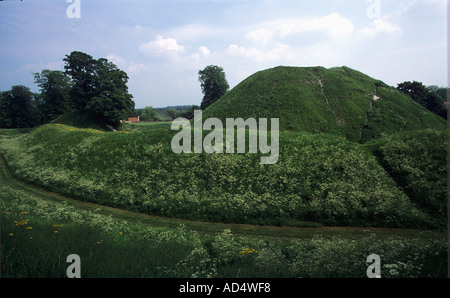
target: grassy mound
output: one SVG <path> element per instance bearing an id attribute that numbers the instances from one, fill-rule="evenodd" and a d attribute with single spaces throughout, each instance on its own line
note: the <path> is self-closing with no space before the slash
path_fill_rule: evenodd
<path id="1" fill-rule="evenodd" d="M 333 225 L 396 227 L 428 227 L 433 224 L 431 217 L 417 207 L 397 186 L 366 147 L 335 136 L 289 132 L 280 134 L 280 159 L 276 165 L 261 165 L 259 154 L 174 154 L 169 146 L 174 133 L 166 126 L 159 126 L 130 133 L 108 132 L 76 128 L 63 125 L 46 125 L 28 134 L 2 139 L 0 149 L 11 168 L 18 177 L 39 186 L 86 201 L 159 215 L 225 222 L 290 225 L 303 225 L 305 221 Z"/>
<path id="2" fill-rule="evenodd" d="M 388 86 L 382 82 L 347 67 L 326 69 L 322 67 L 283 67 L 282 66 L 255 73 L 243 81 L 212 105 L 205 110 L 203 114 L 204 118 L 217 117 L 223 121 L 227 118 L 280 118 L 280 130 L 301 131 L 312 133 L 324 133 L 342 136 L 352 141 L 366 142 L 385 133 L 393 133 L 405 130 L 413 130 L 427 128 L 445 128 L 445 120 L 433 114 L 394 88 Z"/>
<path id="3" fill-rule="evenodd" d="M 61 115 L 55 119 L 50 123 L 55 124 L 62 124 L 79 128 L 88 128 L 92 129 L 109 131 L 112 130 L 105 125 L 100 123 L 93 113 L 83 111 L 76 111 L 72 112 L 69 112 Z"/>
<path id="4" fill-rule="evenodd" d="M 389 136 L 365 144 L 374 154 L 382 165 L 397 184 L 411 199 L 415 203 L 423 210 L 437 219 L 441 226 L 445 226 L 447 219 L 447 132 L 444 130 L 429 130 L 405 132 Z"/>

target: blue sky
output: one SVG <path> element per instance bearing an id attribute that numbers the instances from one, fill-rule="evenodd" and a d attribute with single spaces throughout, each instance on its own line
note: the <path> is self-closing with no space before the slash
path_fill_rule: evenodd
<path id="1" fill-rule="evenodd" d="M 197 72 L 209 64 L 223 67 L 231 87 L 257 71 L 281 65 L 292 66 L 317 66 L 332 67 L 344 65 L 363 72 L 392 86 L 404 81 L 416 80 L 428 85 L 447 86 L 447 5 L 445 0 L 324 0 L 314 1 L 290 0 L 80 0 L 80 18 L 69 18 L 67 12 L 71 4 L 65 0 L 12 0 L 0 2 L 0 90 L 8 90 L 14 85 L 22 84 L 37 92 L 32 73 L 46 69 L 63 70 L 63 58 L 73 51 L 82 51 L 96 58 L 107 58 L 129 74 L 129 92 L 133 95 L 136 107 L 201 104 L 202 95 Z"/>

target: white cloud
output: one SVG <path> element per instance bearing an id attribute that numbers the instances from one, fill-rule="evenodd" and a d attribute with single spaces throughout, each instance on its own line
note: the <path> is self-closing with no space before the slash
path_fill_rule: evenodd
<path id="1" fill-rule="evenodd" d="M 264 46 L 270 41 L 272 40 L 273 36 L 273 31 L 271 30 L 266 29 L 262 28 L 257 30 L 252 31 L 245 34 L 245 38 L 249 39 L 250 40 L 254 43 L 256 44 L 260 44 Z"/>
<path id="2" fill-rule="evenodd" d="M 266 62 L 295 63 L 307 56 L 315 56 L 310 53 L 318 49 L 321 49 L 321 55 L 330 56 L 328 51 L 334 39 L 338 41 L 353 33 L 354 27 L 351 21 L 337 13 L 332 13 L 323 17 L 313 18 L 288 18 L 278 19 L 261 23 L 256 25 L 254 30 L 250 30 L 244 35 L 245 39 L 252 42 L 251 46 L 243 46 L 236 43 L 231 44 L 225 51 L 229 56 L 239 57 L 259 62 Z M 312 33 L 323 34 L 326 38 L 326 43 L 315 41 L 298 45 L 293 44 L 292 40 L 287 43 L 286 38 L 304 33 Z"/>
<path id="3" fill-rule="evenodd" d="M 106 59 L 115 64 L 118 68 L 123 70 L 128 74 L 133 73 L 137 73 L 145 69 L 145 65 L 141 63 L 132 63 L 125 60 L 125 59 L 118 55 L 114 53 L 111 53 L 106 56 Z"/>
<path id="4" fill-rule="evenodd" d="M 210 51 L 207 47 L 203 46 L 202 45 L 199 49 L 199 51 L 201 55 L 206 57 L 210 55 Z"/>
<path id="5" fill-rule="evenodd" d="M 240 57 L 253 60 L 259 62 L 270 62 L 277 61 L 283 59 L 288 59 L 292 54 L 288 45 L 279 42 L 276 46 L 269 50 L 265 51 L 258 49 L 254 47 L 248 48 L 234 44 L 232 44 L 226 49 L 226 53 L 232 56 Z"/>
<path id="6" fill-rule="evenodd" d="M 320 18 L 302 18 L 280 19 L 267 23 L 268 27 L 273 28 L 273 30 L 277 32 L 279 36 L 283 38 L 295 34 L 307 32 L 323 32 L 327 34 L 331 37 L 339 38 L 340 37 L 345 37 L 353 31 L 354 27 L 351 21 L 337 13 L 333 13 Z"/>
<path id="7" fill-rule="evenodd" d="M 199 47 L 197 52 L 193 53 L 190 57 L 195 62 L 199 62 L 203 59 L 207 58 L 210 56 L 211 52 L 207 47 L 203 46 L 200 46 L 202 47 Z M 197 65 L 196 63 L 195 65 Z"/>
<path id="8" fill-rule="evenodd" d="M 178 44 L 177 40 L 173 38 L 164 38 L 160 35 L 157 35 L 155 40 L 142 44 L 139 48 L 140 51 L 145 54 L 150 56 L 155 57 L 165 56 L 171 58 L 179 58 L 179 55 L 184 53 L 185 47 Z"/>
<path id="9" fill-rule="evenodd" d="M 186 42 L 194 40 L 205 39 L 216 36 L 225 34 L 229 29 L 218 27 L 214 27 L 207 25 L 195 23 L 196 24 L 187 24 L 183 26 L 170 29 L 165 31 L 165 34 L 173 37 L 182 42 Z"/>
<path id="10" fill-rule="evenodd" d="M 370 27 L 363 28 L 360 32 L 360 36 L 365 37 L 372 37 L 381 34 L 385 34 L 389 35 L 394 36 L 398 35 L 402 33 L 402 29 L 397 25 L 383 20 L 381 19 L 375 19 L 370 25 Z"/>

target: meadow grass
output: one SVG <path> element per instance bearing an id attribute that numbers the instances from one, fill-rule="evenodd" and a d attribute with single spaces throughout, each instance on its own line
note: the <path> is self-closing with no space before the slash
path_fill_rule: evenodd
<path id="1" fill-rule="evenodd" d="M 378 253 L 383 261 L 382 277 L 446 277 L 446 244 L 445 233 L 428 231 L 362 228 L 288 228 L 239 225 L 225 225 L 221 223 L 195 222 L 155 217 L 73 200 L 23 183 L 13 178 L 2 162 L 0 194 L 1 248 L 1 277 L 46 277 L 65 278 L 68 265 L 66 259 L 69 254 L 78 254 L 81 259 L 81 277 L 213 277 L 218 278 L 235 277 L 239 278 L 284 277 L 365 277 L 367 266 L 366 259 L 369 254 Z"/>
<path id="2" fill-rule="evenodd" d="M 161 277 L 171 278 L 176 277 L 254 278 L 331 277 L 365 277 L 366 257 L 372 253 L 378 253 L 383 261 L 382 277 L 445 277 L 446 249 L 445 236 L 440 233 L 412 233 L 404 231 L 380 231 L 380 237 L 370 231 L 363 236 L 355 237 L 351 230 L 328 234 L 320 230 L 311 230 L 311 238 L 291 238 L 258 236 L 256 231 L 250 236 L 232 233 L 230 228 L 207 233 L 189 229 L 184 224 L 175 228 L 159 227 L 144 223 L 136 217 L 130 221 L 125 221 L 120 217 L 80 209 L 64 201 L 47 200 L 37 195 L 29 195 L 28 192 L 1 185 L 1 267 L 2 277 L 29 278 L 41 277 L 64 278 L 69 264 L 65 261 L 69 254 L 78 254 L 81 260 L 81 277 L 126 277 L 148 278 Z"/>
<path id="3" fill-rule="evenodd" d="M 411 201 L 367 147 L 332 135 L 312 135 L 307 133 L 285 132 L 280 133 L 280 158 L 276 165 L 260 165 L 260 154 L 174 154 L 170 146 L 171 138 L 175 133 L 166 126 L 157 126 L 130 133 L 98 131 L 54 124 L 40 127 L 28 134 L 6 136 L 2 137 L 0 149 L 13 173 L 21 179 L 40 187 L 84 201 L 155 215 L 205 221 L 287 226 L 309 226 L 311 222 L 328 225 L 395 227 L 412 228 L 443 228 L 443 222 L 435 218 L 439 215 L 422 210 L 423 206 Z M 440 156 L 445 156 L 445 141 L 435 149 L 437 169 L 445 168 L 446 164 Z M 431 194 L 433 202 L 444 200 Z M 411 164 L 411 168 L 417 168 L 419 164 Z M 434 131 L 422 131 L 428 135 Z"/>

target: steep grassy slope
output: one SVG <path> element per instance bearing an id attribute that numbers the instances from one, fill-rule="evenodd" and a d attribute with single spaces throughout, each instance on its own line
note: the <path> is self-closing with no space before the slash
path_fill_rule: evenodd
<path id="1" fill-rule="evenodd" d="M 73 111 L 75 112 L 70 112 L 62 114 L 51 122 L 53 124 L 62 124 L 75 127 L 82 128 L 88 128 L 92 129 L 109 131 L 112 130 L 105 125 L 100 124 L 98 120 L 95 115 L 89 112 L 83 111 Z"/>
<path id="2" fill-rule="evenodd" d="M 143 211 L 152 214 L 215 221 L 260 224 L 303 225 L 305 220 L 330 225 L 373 226 L 390 227 L 428 227 L 433 224 L 432 215 L 427 215 L 415 206 L 397 186 L 367 149 L 360 145 L 335 136 L 288 132 L 280 134 L 280 159 L 276 165 L 260 165 L 259 154 L 176 154 L 171 151 L 170 142 L 174 133 L 166 127 L 151 128 L 132 133 L 104 132 L 61 125 L 46 125 L 28 134 L 1 139 L 0 149 L 10 167 L 18 177 L 39 186 L 83 200 L 121 208 Z"/>
<path id="3" fill-rule="evenodd" d="M 280 130 L 301 131 L 312 133 L 327 133 L 346 137 L 348 140 L 365 142 L 384 133 L 393 133 L 405 130 L 411 130 L 427 128 L 445 128 L 445 121 L 425 109 L 404 94 L 378 80 L 346 67 L 326 69 L 322 67 L 278 67 L 258 72 L 244 80 L 227 94 L 205 110 L 203 114 L 203 118 L 217 117 L 223 121 L 227 118 L 280 118 Z"/>
<path id="4" fill-rule="evenodd" d="M 418 131 L 409 131 L 384 137 L 367 143 L 365 146 L 370 149 L 397 184 L 411 199 L 414 203 L 421 207 L 422 210 L 432 215 L 444 226 L 447 221 L 447 132 L 434 130 L 422 130 Z"/>

